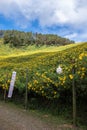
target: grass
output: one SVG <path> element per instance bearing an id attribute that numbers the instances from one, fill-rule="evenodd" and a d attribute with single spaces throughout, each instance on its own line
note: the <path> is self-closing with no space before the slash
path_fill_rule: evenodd
<path id="1" fill-rule="evenodd" d="M 78 45 L 79 44 L 72 44 L 64 46 L 58 46 L 60 47 L 54 46 L 44 46 L 46 45 L 39 47 L 37 47 L 34 45 L 29 46 L 25 47 L 17 48 L 13 48 L 9 47 L 8 43 L 7 45 L 1 44 L 0 45 L 0 58 L 14 57 L 23 56 L 30 55 L 43 52 L 43 53 L 48 52 L 55 52 L 64 50 Z M 0 41 L 2 44 L 1 40 Z"/>

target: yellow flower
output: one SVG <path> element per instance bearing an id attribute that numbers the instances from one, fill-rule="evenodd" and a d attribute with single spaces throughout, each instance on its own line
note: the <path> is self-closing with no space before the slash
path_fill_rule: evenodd
<path id="1" fill-rule="evenodd" d="M 56 93 L 58 92 L 54 91 L 54 95 L 58 94 Z"/>
<path id="2" fill-rule="evenodd" d="M 41 91 L 42 95 L 44 92 L 45 91 Z"/>
<path id="3" fill-rule="evenodd" d="M 85 76 L 85 73 L 82 73 L 82 76 Z"/>
<path id="4" fill-rule="evenodd" d="M 82 67 L 82 71 L 86 70 L 84 69 L 86 68 Z"/>
<path id="5" fill-rule="evenodd" d="M 82 56 L 80 54 L 79 59 L 82 60 Z"/>
<path id="6" fill-rule="evenodd" d="M 78 71 L 77 74 L 80 74 L 80 71 Z"/>
<path id="7" fill-rule="evenodd" d="M 28 89 L 32 89 L 32 84 L 30 83 L 28 83 Z"/>
<path id="8" fill-rule="evenodd" d="M 65 80 L 63 80 L 63 85 L 65 82 Z"/>
<path id="9" fill-rule="evenodd" d="M 36 80 L 34 80 L 34 84 L 38 84 L 38 81 Z"/>
<path id="10" fill-rule="evenodd" d="M 40 87 L 40 90 L 42 90 L 42 87 Z"/>
<path id="11" fill-rule="evenodd" d="M 79 59 L 82 60 L 82 59 L 85 55 L 85 53 L 81 53 L 79 56 Z"/>
<path id="12" fill-rule="evenodd" d="M 36 75 L 39 76 L 41 75 L 37 72 Z"/>
<path id="13" fill-rule="evenodd" d="M 63 80 L 65 81 L 66 80 L 66 76 L 64 76 Z"/>
<path id="14" fill-rule="evenodd" d="M 73 75 L 71 74 L 69 75 L 70 79 L 73 79 Z"/>

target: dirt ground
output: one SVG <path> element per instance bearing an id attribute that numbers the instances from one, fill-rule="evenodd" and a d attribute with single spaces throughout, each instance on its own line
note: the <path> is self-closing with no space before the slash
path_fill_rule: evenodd
<path id="1" fill-rule="evenodd" d="M 72 129 L 70 126 L 69 129 L 68 129 L 66 125 L 62 127 L 58 125 L 59 126 L 55 125 L 51 124 L 53 123 L 48 123 L 42 120 L 39 117 L 35 116 L 23 109 L 15 106 L 12 106 L 6 103 L 2 102 L 0 102 L 0 130 L 73 130 Z"/>

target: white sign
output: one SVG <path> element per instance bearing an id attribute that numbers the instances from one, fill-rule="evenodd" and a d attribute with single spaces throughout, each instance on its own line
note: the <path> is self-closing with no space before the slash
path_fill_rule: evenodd
<path id="1" fill-rule="evenodd" d="M 60 74 L 62 73 L 62 68 L 59 66 L 56 70 L 57 73 Z"/>
<path id="2" fill-rule="evenodd" d="M 9 90 L 8 94 L 8 98 L 11 98 L 13 93 L 14 85 L 16 77 L 16 73 L 17 72 L 13 71 L 11 80 Z"/>

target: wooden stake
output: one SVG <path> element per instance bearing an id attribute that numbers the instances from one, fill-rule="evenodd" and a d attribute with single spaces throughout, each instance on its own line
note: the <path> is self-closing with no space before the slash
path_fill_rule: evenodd
<path id="1" fill-rule="evenodd" d="M 4 90 L 4 101 L 6 101 L 6 87 Z M 8 75 L 7 73 L 6 76 L 5 87 L 7 85 Z"/>
<path id="2" fill-rule="evenodd" d="M 72 85 L 72 89 L 73 99 L 72 97 L 73 103 L 73 126 L 76 127 L 76 92 L 75 79 L 73 77 Z M 72 73 L 75 74 L 75 68 L 73 66 Z"/>
<path id="3" fill-rule="evenodd" d="M 6 101 L 6 87 L 4 90 L 4 101 Z"/>
<path id="4" fill-rule="evenodd" d="M 28 69 L 26 69 L 26 80 L 25 93 L 25 108 L 27 111 L 28 99 Z"/>

